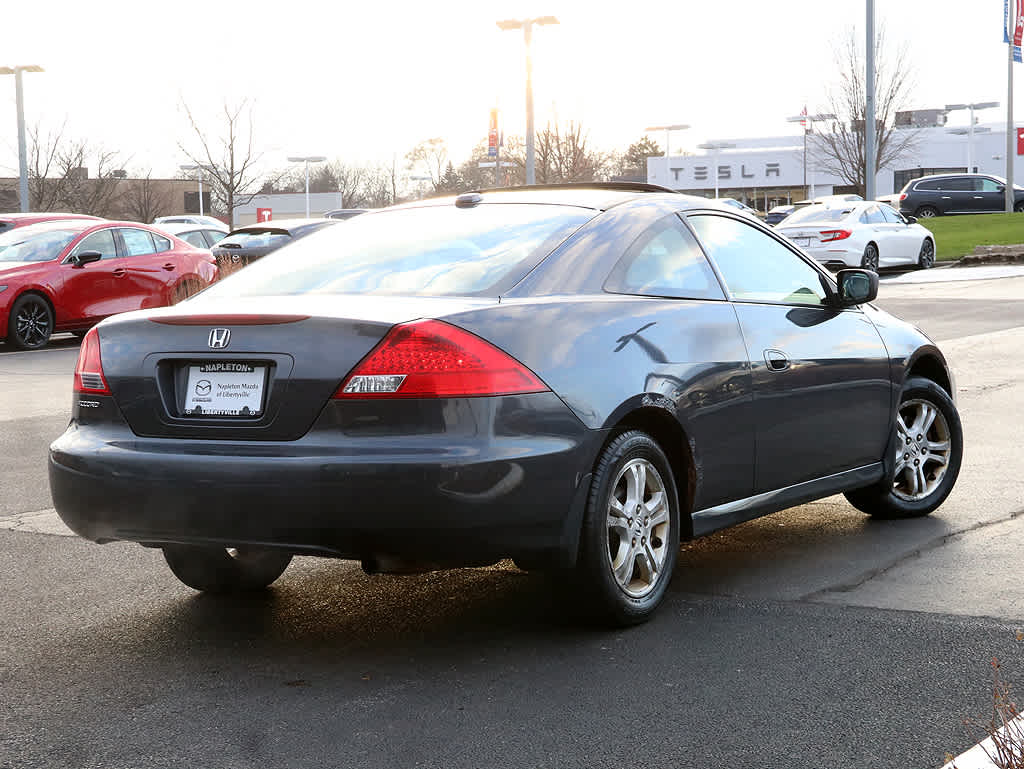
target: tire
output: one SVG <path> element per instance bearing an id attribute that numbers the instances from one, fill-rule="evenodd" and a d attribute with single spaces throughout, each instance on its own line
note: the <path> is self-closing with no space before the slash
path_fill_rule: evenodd
<path id="1" fill-rule="evenodd" d="M 878 271 L 879 256 L 877 246 L 870 242 L 866 247 L 861 262 L 861 267 L 864 269 L 870 270 L 877 273 Z"/>
<path id="2" fill-rule="evenodd" d="M 931 380 L 921 377 L 911 377 L 905 385 L 889 450 L 893 472 L 873 486 L 846 492 L 845 496 L 855 508 L 876 518 L 888 519 L 911 518 L 928 515 L 941 505 L 953 488 L 961 468 L 963 443 L 962 426 L 955 406 L 947 393 Z M 904 430 L 908 418 L 913 421 Z"/>
<path id="3" fill-rule="evenodd" d="M 231 549 L 183 545 L 168 545 L 163 548 L 165 560 L 176 577 L 186 585 L 196 590 L 212 593 L 233 593 L 259 591 L 270 585 L 285 571 L 291 560 L 291 554 L 267 549 Z"/>
<path id="4" fill-rule="evenodd" d="M 939 212 L 934 206 L 920 206 L 915 213 L 915 217 L 919 219 L 926 218 L 933 218 L 939 215 Z"/>
<path id="5" fill-rule="evenodd" d="M 1013 211 L 1019 213 L 1024 212 L 1024 202 L 1019 202 L 1014 205 Z"/>
<path id="6" fill-rule="evenodd" d="M 675 481 L 667 458 L 654 439 L 644 432 L 632 430 L 618 435 L 603 450 L 596 464 L 581 533 L 579 557 L 573 579 L 574 587 L 589 617 L 604 624 L 627 626 L 647 621 L 662 601 L 673 574 L 679 551 L 679 507 Z"/>
<path id="7" fill-rule="evenodd" d="M 14 346 L 24 350 L 39 349 L 46 346 L 53 332 L 54 326 L 54 314 L 48 302 L 40 294 L 26 293 L 15 301 L 10 311 L 7 341 Z"/>
<path id="8" fill-rule="evenodd" d="M 918 259 L 918 269 L 929 269 L 934 265 L 935 259 L 935 249 L 934 244 L 929 238 L 925 238 L 922 244 Z"/>

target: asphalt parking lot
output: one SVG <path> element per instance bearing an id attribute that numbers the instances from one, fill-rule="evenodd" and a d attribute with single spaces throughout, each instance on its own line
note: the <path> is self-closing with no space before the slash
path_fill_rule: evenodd
<path id="1" fill-rule="evenodd" d="M 326 766 L 525 767 L 623 766 L 936 767 L 975 741 L 962 719 L 987 714 L 990 658 L 999 657 L 1008 680 L 1024 687 L 1024 591 L 1012 577 L 1023 541 L 1024 471 L 1016 434 L 1024 371 L 1024 277 L 921 283 L 894 277 L 884 280 L 878 304 L 915 322 L 937 339 L 954 366 L 967 443 L 960 482 L 947 503 L 928 520 L 872 522 L 837 497 L 805 505 L 685 545 L 667 604 L 650 624 L 612 633 L 578 624 L 551 586 L 508 565 L 407 577 L 367 577 L 353 563 L 299 558 L 266 597 L 238 602 L 199 597 L 169 575 L 158 552 L 124 544 L 98 546 L 51 532 L 45 465 L 46 445 L 66 426 L 77 341 L 70 337 L 34 354 L 0 350 L 0 450 L 5 462 L 0 484 L 0 699 L 0 767 Z"/>

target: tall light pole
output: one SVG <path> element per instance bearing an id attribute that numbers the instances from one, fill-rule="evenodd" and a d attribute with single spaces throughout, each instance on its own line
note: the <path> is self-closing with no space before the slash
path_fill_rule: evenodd
<path id="1" fill-rule="evenodd" d="M 865 200 L 872 200 L 876 199 L 876 175 L 877 171 L 876 140 L 876 115 L 875 60 L 876 50 L 874 0 L 866 0 L 866 38 L 865 59 L 866 63 L 865 86 L 866 103 L 865 108 Z"/>
<path id="2" fill-rule="evenodd" d="M 969 110 L 969 125 L 967 133 L 969 137 L 968 142 L 968 173 L 974 173 L 974 154 L 973 150 L 974 146 L 975 122 L 974 111 L 983 109 L 996 108 L 1000 106 L 1000 102 L 984 102 L 980 103 L 960 104 L 947 104 L 945 107 L 946 112 L 965 109 Z M 959 131 L 955 129 L 951 132 L 958 133 Z"/>
<path id="3" fill-rule="evenodd" d="M 309 163 L 325 162 L 326 156 L 291 156 L 286 159 L 290 162 L 304 162 L 305 166 L 305 217 L 310 218 L 309 179 Z"/>
<path id="4" fill-rule="evenodd" d="M 668 125 L 647 127 L 644 131 L 648 132 L 665 131 L 665 149 L 664 156 L 667 162 L 670 158 L 670 137 L 672 131 L 682 130 L 686 130 L 691 127 L 687 124 L 672 124 Z M 666 175 L 668 170 L 666 167 Z"/>
<path id="5" fill-rule="evenodd" d="M 199 215 L 204 216 L 203 186 L 203 178 L 202 173 L 205 167 L 203 165 L 195 164 L 183 164 L 178 167 L 183 171 L 197 171 L 199 194 Z"/>
<path id="6" fill-rule="evenodd" d="M 526 53 L 526 182 L 529 186 L 535 184 L 534 124 L 533 94 L 532 87 L 532 29 L 534 25 L 541 25 L 560 24 L 555 16 L 543 16 L 525 19 L 508 19 L 497 22 L 497 26 L 503 31 L 507 31 L 519 29 L 523 30 Z"/>
<path id="7" fill-rule="evenodd" d="M 812 191 L 808 184 L 808 169 L 807 140 L 808 134 L 813 132 L 813 124 L 815 121 L 836 120 L 836 115 L 832 113 L 828 113 L 806 114 L 805 108 L 805 114 L 789 117 L 788 116 L 787 121 L 792 123 L 799 122 L 803 124 L 804 131 L 803 138 L 803 162 L 805 195 L 808 200 L 813 199 Z"/>
<path id="8" fill-rule="evenodd" d="M 697 144 L 698 148 L 712 150 L 714 151 L 714 165 L 713 172 L 714 180 L 715 198 L 719 198 L 718 169 L 719 150 L 723 149 L 734 148 L 736 144 L 727 142 L 706 142 L 708 143 Z"/>
<path id="9" fill-rule="evenodd" d="M 0 67 L 0 74 L 14 74 L 16 82 L 16 97 L 19 158 L 19 195 L 21 212 L 29 212 L 27 157 L 25 129 L 23 89 L 22 72 L 44 72 L 43 67 L 36 65 L 17 65 L 12 67 Z"/>

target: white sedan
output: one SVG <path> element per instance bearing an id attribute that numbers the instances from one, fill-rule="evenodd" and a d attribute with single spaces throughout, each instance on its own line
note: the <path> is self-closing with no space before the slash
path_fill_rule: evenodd
<path id="1" fill-rule="evenodd" d="M 933 267 L 936 253 L 934 235 L 927 229 L 916 223 L 916 218 L 904 216 L 886 204 L 870 201 L 814 204 L 796 211 L 785 219 L 776 229 L 818 261 L 831 268 L 862 267 L 876 271 L 880 268 L 916 265 L 919 269 Z"/>

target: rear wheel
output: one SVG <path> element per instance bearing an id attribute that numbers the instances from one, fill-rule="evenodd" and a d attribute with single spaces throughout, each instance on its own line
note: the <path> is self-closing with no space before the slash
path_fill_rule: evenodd
<path id="1" fill-rule="evenodd" d="M 940 506 L 951 491 L 958 477 L 962 458 L 962 428 L 955 406 L 947 393 L 931 380 L 920 377 L 911 377 L 906 384 L 897 413 L 890 449 L 893 453 L 894 472 L 891 477 L 869 487 L 846 492 L 845 497 L 858 509 L 877 518 L 908 518 L 928 515 Z"/>
<path id="2" fill-rule="evenodd" d="M 1024 202 L 1019 202 L 1014 205 L 1014 212 L 1024 212 Z"/>
<path id="3" fill-rule="evenodd" d="M 937 209 L 931 206 L 921 206 L 915 213 L 916 218 L 920 219 L 925 218 L 933 218 L 939 215 L 939 213 Z"/>
<path id="4" fill-rule="evenodd" d="M 245 592 L 262 590 L 276 580 L 286 569 L 292 558 L 290 554 L 268 549 L 224 548 L 183 545 L 167 545 L 163 549 L 165 559 L 172 572 L 182 582 L 193 589 L 213 593 Z"/>
<path id="5" fill-rule="evenodd" d="M 918 266 L 921 270 L 930 268 L 934 265 L 935 257 L 935 250 L 934 245 L 931 240 L 926 238 L 922 244 L 918 259 Z"/>
<path id="6" fill-rule="evenodd" d="M 54 324 L 54 316 L 48 302 L 41 295 L 29 293 L 19 297 L 14 303 L 10 313 L 7 342 L 21 349 L 29 350 L 42 348 L 47 344 L 53 332 Z"/>
<path id="7" fill-rule="evenodd" d="M 879 258 L 878 248 L 873 243 L 869 243 L 866 247 L 861 262 L 861 267 L 874 272 L 878 272 Z"/>
<path id="8" fill-rule="evenodd" d="M 627 431 L 616 437 L 603 451 L 595 469 L 581 536 L 579 561 L 576 569 L 575 583 L 592 615 L 598 620 L 616 625 L 632 625 L 648 620 L 663 598 L 674 571 L 679 549 L 679 514 L 676 487 L 668 459 L 652 437 L 640 431 Z"/>

